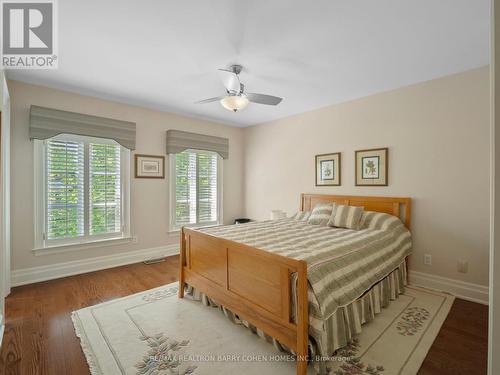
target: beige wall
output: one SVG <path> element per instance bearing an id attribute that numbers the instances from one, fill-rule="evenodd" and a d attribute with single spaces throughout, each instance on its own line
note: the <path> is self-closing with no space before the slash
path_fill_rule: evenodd
<path id="1" fill-rule="evenodd" d="M 282 209 L 291 213 L 298 209 L 300 192 L 334 194 L 402 196 L 413 197 L 413 215 L 414 253 L 411 269 L 483 285 L 488 285 L 489 189 L 489 68 L 485 67 L 479 69 L 320 109 L 272 122 L 251 127 L 245 129 L 245 207 L 247 216 L 254 219 L 267 219 L 271 209 Z M 354 187 L 354 150 L 361 149 L 389 146 L 389 187 Z M 342 152 L 342 187 L 314 187 L 314 155 L 330 152 Z M 456 271 L 457 258 L 469 261 L 469 271 L 466 275 Z M 423 253 L 433 254 L 433 266 L 423 266 Z"/>
<path id="2" fill-rule="evenodd" d="M 181 116 L 108 101 L 14 81 L 9 81 L 12 103 L 12 270 L 125 252 L 133 250 L 153 248 L 178 242 L 178 234 L 168 234 L 169 203 L 168 174 L 164 180 L 131 179 L 131 224 L 132 234 L 138 236 L 138 243 L 89 249 L 51 255 L 34 256 L 32 251 L 34 240 L 33 220 L 34 182 L 33 157 L 33 146 L 28 137 L 29 108 L 31 104 L 130 121 L 137 122 L 137 135 L 136 152 L 157 155 L 165 154 L 166 129 L 179 129 L 230 138 L 230 158 L 223 163 L 224 184 L 223 217 L 227 224 L 242 214 L 243 195 L 242 156 L 243 141 L 241 129 Z"/>

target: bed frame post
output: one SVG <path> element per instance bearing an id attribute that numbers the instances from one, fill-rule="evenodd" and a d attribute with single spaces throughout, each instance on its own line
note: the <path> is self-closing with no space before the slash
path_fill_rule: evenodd
<path id="1" fill-rule="evenodd" d="M 180 261 L 179 268 L 179 286 L 178 295 L 179 299 L 184 297 L 185 279 L 184 271 L 185 257 L 186 244 L 184 231 L 184 227 L 181 227 L 180 234 L 180 256 L 179 263 Z"/>
<path id="2" fill-rule="evenodd" d="M 297 375 L 307 375 L 308 357 L 308 291 L 307 268 L 307 264 L 305 261 L 301 261 L 298 271 L 297 300 L 297 349 Z"/>

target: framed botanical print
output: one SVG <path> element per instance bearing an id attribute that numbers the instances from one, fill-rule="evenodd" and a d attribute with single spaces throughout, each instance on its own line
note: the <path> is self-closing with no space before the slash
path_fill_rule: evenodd
<path id="1" fill-rule="evenodd" d="M 337 186 L 341 185 L 341 153 L 331 153 L 329 154 L 323 154 L 315 156 L 315 179 L 316 177 L 315 186 Z"/>
<path id="2" fill-rule="evenodd" d="M 159 156 L 139 154 L 135 154 L 135 178 L 154 178 L 161 179 L 165 178 L 165 156 Z"/>
<path id="3" fill-rule="evenodd" d="M 388 148 L 380 148 L 378 149 L 359 150 L 355 152 L 355 186 L 388 186 Z"/>

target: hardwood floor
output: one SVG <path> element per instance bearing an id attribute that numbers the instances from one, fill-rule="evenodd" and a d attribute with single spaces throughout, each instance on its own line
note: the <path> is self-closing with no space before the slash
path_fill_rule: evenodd
<path id="1" fill-rule="evenodd" d="M 0 374 L 13 374 L 88 375 L 89 371 L 78 339 L 75 335 L 70 315 L 72 311 L 112 299 L 135 293 L 175 281 L 178 277 L 178 257 L 169 257 L 166 262 L 150 265 L 136 264 L 14 288 L 6 301 L 6 330 L 0 354 Z M 451 311 L 418 374 L 423 375 L 476 375 L 486 374 L 487 348 L 487 320 L 488 310 L 486 306 L 456 299 Z"/>
<path id="2" fill-rule="evenodd" d="M 445 375 L 481 375 L 487 373 L 488 327 L 488 307 L 483 305 L 459 299 L 456 299 L 448 316 L 439 334 L 433 344 L 418 374 L 421 375 L 432 375 L 436 374 Z"/>

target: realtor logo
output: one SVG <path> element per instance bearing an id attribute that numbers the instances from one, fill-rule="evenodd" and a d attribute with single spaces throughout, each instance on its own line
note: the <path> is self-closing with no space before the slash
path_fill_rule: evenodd
<path id="1" fill-rule="evenodd" d="M 8 1 L 4 0 L 1 4 L 2 16 L 2 66 L 6 69 L 52 69 L 57 68 L 57 51 L 55 5 L 55 1 L 38 1 L 30 2 Z"/>

